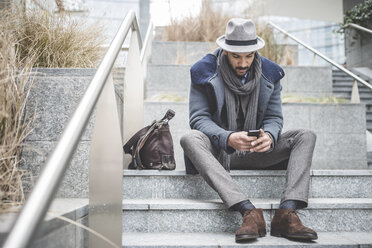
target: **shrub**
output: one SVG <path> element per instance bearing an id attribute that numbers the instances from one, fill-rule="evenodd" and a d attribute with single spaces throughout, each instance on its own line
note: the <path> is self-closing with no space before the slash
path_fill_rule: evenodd
<path id="1" fill-rule="evenodd" d="M 344 17 L 344 25 L 351 23 L 357 24 L 364 27 L 369 27 L 367 26 L 371 25 L 372 19 L 372 0 L 367 0 L 355 6 L 350 10 L 346 12 L 345 16 Z"/>
<path id="2" fill-rule="evenodd" d="M 350 10 L 345 13 L 343 22 L 340 26 L 339 32 L 344 32 L 347 24 L 352 23 L 362 26 L 362 27 L 371 28 L 372 22 L 372 0 L 367 0 L 362 3 L 356 5 Z"/>

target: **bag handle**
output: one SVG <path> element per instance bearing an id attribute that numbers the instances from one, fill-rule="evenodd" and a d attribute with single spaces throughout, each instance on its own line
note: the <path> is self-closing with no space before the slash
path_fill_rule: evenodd
<path id="1" fill-rule="evenodd" d="M 174 111 L 170 109 L 169 108 L 165 115 L 161 120 L 162 121 L 168 122 L 169 121 L 175 116 L 175 111 Z"/>

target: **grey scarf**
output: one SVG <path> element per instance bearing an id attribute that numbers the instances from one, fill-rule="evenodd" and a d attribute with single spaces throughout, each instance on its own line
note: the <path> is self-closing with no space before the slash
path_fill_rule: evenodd
<path id="1" fill-rule="evenodd" d="M 249 74 L 244 85 L 242 82 L 241 78 L 237 76 L 229 64 L 227 56 L 221 52 L 218 57 L 220 65 L 220 72 L 224 82 L 225 92 L 225 101 L 227 117 L 227 130 L 236 131 L 242 131 L 237 129 L 238 124 L 237 119 L 239 112 L 239 104 L 241 105 L 245 119 L 244 122 L 244 130 L 247 131 L 251 129 L 256 129 L 257 110 L 259 93 L 259 84 L 262 72 L 260 55 L 256 52 L 254 60 L 249 70 Z M 221 150 L 218 158 L 226 170 L 230 171 L 230 160 L 229 156 L 225 151 Z"/>

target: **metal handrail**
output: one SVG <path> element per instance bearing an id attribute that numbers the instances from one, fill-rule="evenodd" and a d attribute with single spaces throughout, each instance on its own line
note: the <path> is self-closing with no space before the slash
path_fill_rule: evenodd
<path id="1" fill-rule="evenodd" d="M 118 55 L 130 29 L 135 30 L 139 30 L 135 14 L 131 9 L 126 16 L 95 74 L 91 82 L 78 106 L 60 138 L 55 148 L 49 157 L 43 170 L 29 198 L 26 202 L 5 242 L 3 248 L 16 248 L 27 247 L 36 231 L 37 227 L 43 219 L 51 203 L 66 170 L 70 162 L 86 126 L 90 116 L 97 102 L 111 71 L 114 64 L 115 60 Z M 142 44 L 140 33 L 136 31 L 138 38 L 138 45 L 141 50 Z"/>
<path id="2" fill-rule="evenodd" d="M 372 90 L 372 86 L 367 82 L 361 78 L 345 68 L 341 66 L 336 62 L 327 57 L 326 56 L 315 49 L 311 47 L 297 38 L 287 32 L 275 24 L 271 22 L 267 23 L 290 38 L 306 48 L 326 61 L 353 78 L 358 81 L 371 90 Z"/>
<path id="3" fill-rule="evenodd" d="M 372 34 L 372 30 L 370 29 L 368 29 L 366 28 L 353 23 L 349 23 L 343 27 L 346 27 L 344 28 L 348 27 L 352 27 L 368 33 Z"/>

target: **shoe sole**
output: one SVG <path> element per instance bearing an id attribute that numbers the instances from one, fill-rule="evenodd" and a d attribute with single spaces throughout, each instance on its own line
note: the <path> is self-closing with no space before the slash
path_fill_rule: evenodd
<path id="1" fill-rule="evenodd" d="M 257 238 L 266 236 L 266 230 L 263 231 L 258 233 L 260 234 L 258 235 L 236 235 L 235 241 L 238 242 L 248 241 L 253 239 L 257 239 Z"/>
<path id="2" fill-rule="evenodd" d="M 279 237 L 283 237 L 291 239 L 295 239 L 310 240 L 315 240 L 319 238 L 316 236 L 310 235 L 312 234 L 306 235 L 291 235 L 285 234 L 271 230 L 270 235 L 272 236 Z"/>
<path id="3" fill-rule="evenodd" d="M 248 241 L 254 239 L 256 239 L 261 236 L 257 235 L 236 235 L 235 237 L 235 241 L 237 242 L 241 242 Z"/>

